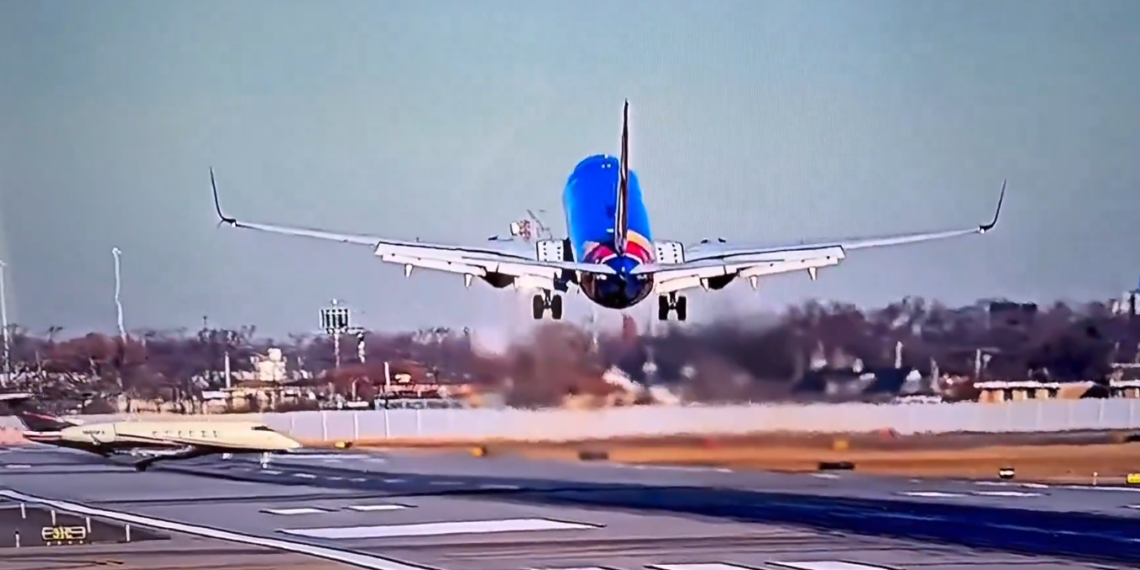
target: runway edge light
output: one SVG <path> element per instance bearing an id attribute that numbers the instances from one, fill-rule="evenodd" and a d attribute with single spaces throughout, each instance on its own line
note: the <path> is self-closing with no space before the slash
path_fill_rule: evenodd
<path id="1" fill-rule="evenodd" d="M 998 474 L 999 478 L 1006 480 L 1013 479 L 1015 475 L 1015 471 L 1013 467 L 1003 467 L 999 469 Z"/>

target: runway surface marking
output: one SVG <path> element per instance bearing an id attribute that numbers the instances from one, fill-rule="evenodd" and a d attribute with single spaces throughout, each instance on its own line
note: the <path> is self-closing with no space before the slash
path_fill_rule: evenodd
<path id="1" fill-rule="evenodd" d="M 799 570 L 891 570 L 891 568 L 886 566 L 864 564 L 842 561 L 806 561 L 802 562 L 768 562 L 769 565 L 783 568 Z"/>
<path id="2" fill-rule="evenodd" d="M 614 570 L 616 569 L 602 566 L 583 566 L 581 567 L 557 567 L 535 568 L 528 568 L 524 570 Z"/>
<path id="3" fill-rule="evenodd" d="M 262 510 L 263 513 L 276 515 L 287 516 L 310 514 L 318 514 L 331 513 L 332 511 L 324 509 L 308 507 L 302 507 L 298 508 L 268 509 Z"/>
<path id="4" fill-rule="evenodd" d="M 364 539 L 461 534 L 476 534 L 510 532 L 595 529 L 602 526 L 583 523 L 576 523 L 537 518 L 512 519 L 384 525 L 342 527 L 323 527 L 292 529 L 279 529 L 280 533 L 311 538 L 330 539 Z"/>
<path id="5" fill-rule="evenodd" d="M 7 464 L 3 466 L 7 469 L 28 469 L 32 468 L 32 465 L 26 464 Z"/>
<path id="6" fill-rule="evenodd" d="M 684 466 L 670 465 L 634 464 L 627 464 L 616 463 L 607 465 L 610 467 L 640 470 L 653 470 L 674 471 L 732 473 L 732 469 L 719 467 Z"/>
<path id="7" fill-rule="evenodd" d="M 1140 487 L 1101 486 L 1085 485 L 1067 485 L 1062 487 L 1063 489 L 1082 490 L 1105 491 L 1132 492 L 1140 492 Z"/>
<path id="8" fill-rule="evenodd" d="M 761 570 L 760 568 L 738 564 L 718 563 L 688 563 L 684 564 L 650 564 L 645 567 L 655 570 Z"/>
<path id="9" fill-rule="evenodd" d="M 280 539 L 266 538 L 245 534 L 116 511 L 89 507 L 81 504 L 38 497 L 10 490 L 0 489 L 0 496 L 11 500 L 38 504 L 64 511 L 87 516 L 99 517 L 124 523 L 147 526 L 164 530 L 236 543 L 265 547 L 311 556 L 373 570 L 424 570 L 423 566 L 414 566 L 387 559 L 374 555 L 294 542 Z"/>
<path id="10" fill-rule="evenodd" d="M 906 496 L 928 498 L 964 498 L 969 496 L 965 494 L 935 491 L 906 491 L 899 494 Z"/>
<path id="11" fill-rule="evenodd" d="M 361 512 L 376 512 L 401 510 L 413 507 L 408 505 L 398 504 L 377 504 L 375 505 L 353 505 L 345 507 L 346 509 Z"/>
<path id="12" fill-rule="evenodd" d="M 980 496 L 1003 497 L 1040 497 L 1044 494 L 1038 493 L 1015 491 L 976 491 L 972 494 Z"/>
<path id="13" fill-rule="evenodd" d="M 973 484 L 980 486 L 1006 487 L 1017 486 L 1022 488 L 1035 489 L 1048 489 L 1055 488 L 1071 490 L 1092 491 L 1140 492 L 1140 487 L 1129 487 L 1113 485 L 1077 484 L 1052 485 L 1041 483 L 1034 483 L 1026 482 L 1022 483 L 1006 481 L 973 481 Z"/>

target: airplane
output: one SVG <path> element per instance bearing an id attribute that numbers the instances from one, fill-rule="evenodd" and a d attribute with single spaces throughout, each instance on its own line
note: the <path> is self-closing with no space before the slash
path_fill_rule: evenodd
<path id="1" fill-rule="evenodd" d="M 132 464 L 136 470 L 142 472 L 158 461 L 181 460 L 213 455 L 248 454 L 261 454 L 261 466 L 266 469 L 271 454 L 295 452 L 303 447 L 301 443 L 258 422 L 238 421 L 209 422 L 205 421 L 126 421 L 91 423 L 71 421 L 45 413 L 35 408 L 32 394 L 0 394 L 0 403 L 6 404 L 27 430 L 22 435 L 28 441 L 87 452 L 106 458 L 126 452 L 133 456 L 144 455 L 143 459 Z"/>
<path id="2" fill-rule="evenodd" d="M 367 246 L 384 262 L 403 265 L 406 278 L 415 267 L 464 275 L 464 285 L 469 288 L 476 277 L 496 288 L 537 290 L 532 300 L 533 318 L 540 321 L 548 312 L 554 321 L 563 318 L 562 294 L 573 286 L 598 306 L 618 310 L 631 308 L 655 293 L 658 297 L 658 320 L 667 321 L 674 312 L 678 322 L 687 320 L 687 298 L 680 293 L 689 289 L 720 290 L 739 278 L 747 279 L 755 290 L 761 277 L 803 270 L 815 281 L 819 269 L 840 264 L 849 251 L 930 241 L 988 232 L 996 226 L 1007 187 L 1004 180 L 991 222 L 963 229 L 849 239 L 773 247 L 730 244 L 722 238 L 686 245 L 679 241 L 654 239 L 638 176 L 629 165 L 629 101 L 625 101 L 619 156 L 593 155 L 581 160 L 572 171 L 561 195 L 568 235 L 565 239 L 537 239 L 533 251 L 520 251 L 492 238 L 482 245 L 447 245 L 279 225 L 240 221 L 223 213 L 212 166 L 209 171 L 219 225 Z"/>

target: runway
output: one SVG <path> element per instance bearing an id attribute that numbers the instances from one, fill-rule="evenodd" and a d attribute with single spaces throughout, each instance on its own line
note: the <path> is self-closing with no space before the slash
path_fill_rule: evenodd
<path id="1" fill-rule="evenodd" d="M 803 569 L 814 570 L 995 568 L 1132 568 L 1140 559 L 1140 489 L 886 478 L 847 472 L 834 475 L 779 474 L 694 468 L 644 468 L 598 463 L 569 463 L 508 458 L 476 458 L 458 454 L 329 453 L 277 458 L 263 471 L 255 462 L 240 459 L 166 463 L 143 474 L 92 456 L 52 450 L 18 448 L 0 453 L 0 480 L 9 501 L 19 494 L 82 506 L 99 517 L 129 517 L 183 527 L 213 541 L 245 540 L 248 546 L 276 540 L 280 549 L 323 549 L 313 557 L 356 556 L 358 566 L 383 569 L 504 570 L 548 569 L 677 570 Z"/>

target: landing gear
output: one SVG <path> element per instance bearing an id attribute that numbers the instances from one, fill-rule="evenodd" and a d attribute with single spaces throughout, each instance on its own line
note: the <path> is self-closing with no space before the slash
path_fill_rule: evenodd
<path id="1" fill-rule="evenodd" d="M 138 472 L 145 472 L 151 465 L 157 461 L 157 457 L 149 457 L 141 460 L 133 464 L 134 469 Z"/>
<path id="2" fill-rule="evenodd" d="M 547 309 L 549 309 L 551 314 L 551 318 L 556 321 L 562 319 L 563 311 L 563 299 L 561 295 L 546 292 L 534 295 L 532 302 L 532 312 L 534 320 L 541 320 L 544 316 Z"/>
<path id="3" fill-rule="evenodd" d="M 658 297 L 658 317 L 659 321 L 668 321 L 670 313 L 676 311 L 677 321 L 684 322 L 687 318 L 687 298 L 676 293 L 669 293 Z"/>

